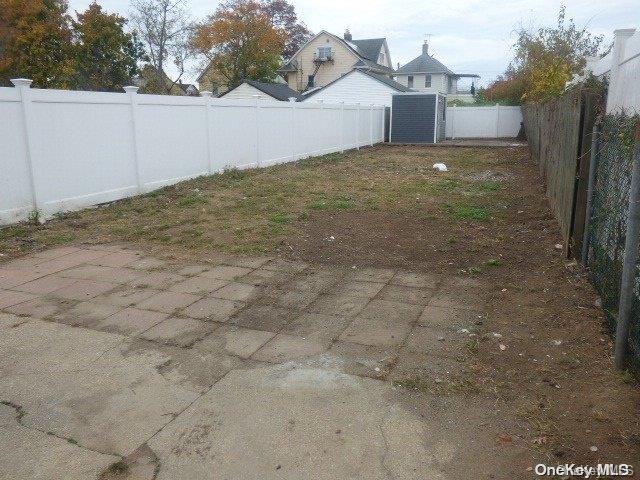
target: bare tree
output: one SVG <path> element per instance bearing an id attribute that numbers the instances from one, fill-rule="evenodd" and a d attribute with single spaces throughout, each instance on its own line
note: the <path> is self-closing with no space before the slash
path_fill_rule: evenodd
<path id="1" fill-rule="evenodd" d="M 155 81 L 156 85 L 149 85 L 147 91 L 155 90 L 159 93 L 170 93 L 175 84 L 180 80 L 185 70 L 185 64 L 190 55 L 189 40 L 194 24 L 185 8 L 184 0 L 132 0 L 133 11 L 131 15 L 131 22 L 146 46 L 148 55 L 156 77 Z M 168 77 L 165 68 L 168 62 L 173 62 L 179 72 L 174 80 Z"/>

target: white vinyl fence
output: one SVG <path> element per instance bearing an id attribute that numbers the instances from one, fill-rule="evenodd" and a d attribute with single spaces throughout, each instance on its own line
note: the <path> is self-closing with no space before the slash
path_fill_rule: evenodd
<path id="1" fill-rule="evenodd" d="M 607 96 L 606 113 L 615 114 L 624 111 L 629 115 L 640 114 L 640 29 L 619 29 L 614 31 L 614 42 L 613 47 L 609 53 L 602 57 L 592 57 L 588 59 L 585 71 L 592 73 L 596 76 L 608 78 L 609 83 Z"/>
<path id="2" fill-rule="evenodd" d="M 384 106 L 231 100 L 197 97 L 139 95 L 136 87 L 126 87 L 127 93 L 109 93 L 30 89 L 30 80 L 15 80 L 16 88 L 0 88 L 0 224 L 10 224 L 27 218 L 36 210 L 42 218 L 48 218 L 57 212 L 70 211 L 139 194 L 186 179 L 218 172 L 228 168 L 248 168 L 276 164 L 382 142 L 384 134 Z"/>
<path id="3" fill-rule="evenodd" d="M 522 114 L 520 106 L 461 107 L 455 106 L 448 106 L 446 112 L 446 137 L 454 139 L 467 138 L 512 138 L 517 136 L 522 120 Z"/>

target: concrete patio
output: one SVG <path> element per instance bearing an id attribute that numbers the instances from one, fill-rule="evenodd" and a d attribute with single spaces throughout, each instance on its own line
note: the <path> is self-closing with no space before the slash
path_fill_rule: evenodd
<path id="1" fill-rule="evenodd" d="M 435 393 L 457 384 L 475 327 L 483 320 L 484 286 L 472 277 L 445 277 L 394 270 L 320 266 L 268 258 L 217 256 L 204 265 L 174 264 L 120 247 L 94 246 L 47 250 L 0 265 L 0 450 L 0 470 L 7 479 L 157 478 L 161 479 L 300 478 L 453 478 L 450 466 L 464 446 L 455 438 L 432 434 L 443 426 L 433 413 L 420 413 L 406 401 L 407 390 L 393 383 L 415 378 L 426 379 Z"/>

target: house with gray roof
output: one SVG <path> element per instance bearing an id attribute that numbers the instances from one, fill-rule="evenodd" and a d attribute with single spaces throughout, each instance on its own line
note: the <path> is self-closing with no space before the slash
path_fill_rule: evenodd
<path id="1" fill-rule="evenodd" d="M 309 40 L 289 59 L 285 62 L 279 72 L 286 81 L 289 87 L 300 92 L 325 86 L 336 80 L 355 69 L 373 73 L 391 78 L 394 73 L 386 38 L 354 39 L 348 29 L 342 38 L 338 36 L 323 30 Z"/>
<path id="2" fill-rule="evenodd" d="M 429 47 L 427 42 L 425 41 L 422 47 L 422 54 L 404 65 L 398 67 L 395 73 L 395 80 L 399 83 L 413 90 L 426 93 L 439 93 L 447 95 L 447 100 L 458 99 L 471 103 L 475 102 L 472 90 L 466 90 L 458 89 L 458 80 L 462 78 L 479 78 L 479 75 L 473 74 L 454 73 L 446 66 L 429 54 Z"/>
<path id="3" fill-rule="evenodd" d="M 297 91 L 293 90 L 286 84 L 282 83 L 258 81 L 250 79 L 246 79 L 242 83 L 221 95 L 228 99 L 240 99 L 244 100 L 253 99 L 287 101 L 292 97 L 298 100 L 300 95 Z"/>

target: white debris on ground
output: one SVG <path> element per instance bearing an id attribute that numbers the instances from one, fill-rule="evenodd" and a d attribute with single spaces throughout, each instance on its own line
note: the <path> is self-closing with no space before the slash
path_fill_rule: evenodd
<path id="1" fill-rule="evenodd" d="M 437 163 L 433 164 L 433 169 L 437 170 L 441 172 L 445 172 L 449 170 L 448 169 L 447 166 L 443 163 Z"/>

